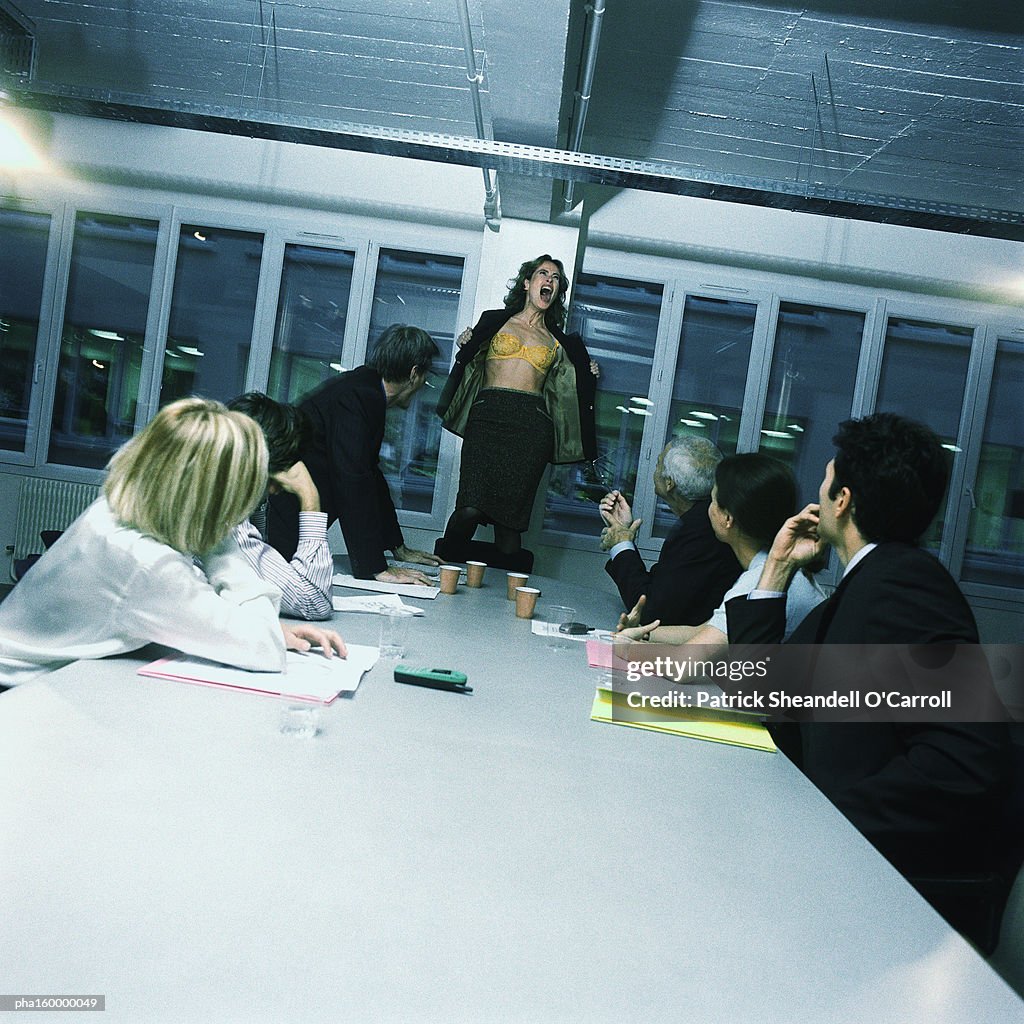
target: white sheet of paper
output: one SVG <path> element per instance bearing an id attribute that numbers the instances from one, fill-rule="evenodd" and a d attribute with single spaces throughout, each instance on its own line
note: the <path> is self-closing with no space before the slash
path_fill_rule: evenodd
<path id="1" fill-rule="evenodd" d="M 340 574 L 335 574 L 332 579 L 333 585 L 355 589 L 380 593 L 388 593 L 429 600 L 435 599 L 439 592 L 439 588 L 435 587 L 412 584 L 394 583 L 357 579 L 350 575 Z"/>
<path id="2" fill-rule="evenodd" d="M 425 614 L 424 610 L 404 603 L 398 594 L 388 594 L 376 595 L 333 597 L 332 604 L 335 611 L 340 612 L 359 612 L 377 614 L 382 614 L 392 609 L 400 608 L 415 616 L 421 616 Z"/>
<path id="3" fill-rule="evenodd" d="M 327 659 L 318 652 L 303 654 L 287 651 L 285 673 L 253 672 L 183 655 L 161 659 L 140 669 L 138 674 L 163 679 L 203 684 L 283 696 L 327 704 L 340 693 L 356 691 L 364 673 L 374 666 L 379 656 L 379 648 L 360 645 L 347 645 L 348 657 Z"/>

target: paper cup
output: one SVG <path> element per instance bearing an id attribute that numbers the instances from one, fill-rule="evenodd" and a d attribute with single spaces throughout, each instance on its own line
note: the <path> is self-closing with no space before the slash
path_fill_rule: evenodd
<path id="1" fill-rule="evenodd" d="M 440 567 L 440 592 L 446 594 L 455 594 L 457 589 L 461 572 L 460 566 L 444 565 Z"/>
<path id="2" fill-rule="evenodd" d="M 525 586 L 529 578 L 527 574 L 515 572 L 507 572 L 507 598 L 510 602 L 516 600 L 516 591 L 518 587 Z"/>
<path id="3" fill-rule="evenodd" d="M 541 591 L 536 588 L 519 586 L 516 590 L 515 603 L 516 601 L 516 617 L 523 619 L 532 619 L 537 601 Z"/>
<path id="4" fill-rule="evenodd" d="M 487 564 L 481 561 L 469 561 L 466 563 L 467 569 L 467 586 L 473 588 L 478 588 L 482 586 L 485 571 Z"/>

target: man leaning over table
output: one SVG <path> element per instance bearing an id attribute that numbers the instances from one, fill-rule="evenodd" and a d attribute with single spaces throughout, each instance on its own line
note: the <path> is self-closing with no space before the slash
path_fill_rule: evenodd
<path id="1" fill-rule="evenodd" d="M 615 582 L 627 611 L 634 609 L 637 626 L 660 620 L 661 624 L 698 626 L 708 620 L 740 573 L 740 566 L 730 548 L 716 537 L 707 513 L 717 466 L 724 457 L 716 445 L 704 438 L 682 436 L 672 439 L 659 454 L 653 476 L 655 493 L 668 505 L 676 518 L 664 542 L 658 562 L 648 570 L 635 546 L 635 538 L 642 521 L 633 517 L 632 509 L 620 491 L 611 491 L 600 502 L 600 512 L 605 525 L 601 538 L 602 550 L 610 551 L 605 569 Z M 643 597 L 643 606 L 635 608 Z"/>
<path id="2" fill-rule="evenodd" d="M 435 554 L 406 547 L 388 486 L 379 464 L 388 408 L 406 409 L 425 382 L 433 359 L 440 353 L 431 336 L 418 327 L 397 324 L 384 329 L 367 363 L 330 379 L 302 401 L 300 407 L 310 420 L 313 434 L 300 452 L 320 495 L 329 523 L 339 521 L 355 577 L 385 582 L 430 585 L 432 581 L 419 570 L 388 565 L 386 554 L 390 549 L 400 561 L 436 566 L 442 562 Z M 269 541 L 287 558 L 291 558 L 298 544 L 298 510 L 294 495 L 273 494 L 268 507 Z"/>
<path id="3" fill-rule="evenodd" d="M 949 474 L 947 455 L 930 429 L 889 413 L 843 422 L 834 440 L 837 452 L 826 468 L 818 499 L 783 525 L 772 546 L 756 590 L 726 604 L 731 643 L 769 643 L 781 640 L 784 625 L 785 593 L 799 568 L 813 561 L 828 543 L 835 548 L 845 571 L 837 590 L 799 624 L 787 643 L 865 645 L 978 644 L 978 632 L 971 609 L 948 571 L 918 543 L 943 501 Z M 952 925 L 983 947 L 991 945 L 1003 894 L 997 876 L 1002 834 L 1001 811 L 1009 783 L 1009 739 L 1004 722 L 957 723 L 874 720 L 870 722 L 806 723 L 773 729 L 781 746 L 823 792 Z M 893 684 L 889 674 L 875 678 L 869 651 L 855 665 L 861 690 L 883 690 Z M 984 681 L 970 680 L 975 693 Z"/>

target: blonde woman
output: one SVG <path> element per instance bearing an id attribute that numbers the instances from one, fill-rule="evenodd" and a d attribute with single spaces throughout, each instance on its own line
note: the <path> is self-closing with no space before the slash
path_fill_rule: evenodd
<path id="1" fill-rule="evenodd" d="M 279 590 L 259 578 L 242 556 L 232 532 L 260 501 L 266 487 L 268 455 L 262 430 L 252 419 L 212 401 L 192 397 L 168 405 L 111 459 L 101 497 L 83 513 L 29 571 L 0 606 L 0 685 L 9 686 L 80 659 L 96 659 L 133 651 L 149 643 L 159 643 L 190 654 L 255 671 L 281 671 L 286 647 L 303 651 L 319 644 L 327 658 L 346 650 L 335 632 L 278 621 Z"/>

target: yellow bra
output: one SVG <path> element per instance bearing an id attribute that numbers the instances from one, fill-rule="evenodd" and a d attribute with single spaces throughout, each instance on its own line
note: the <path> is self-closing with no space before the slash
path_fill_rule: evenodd
<path id="1" fill-rule="evenodd" d="M 488 358 L 502 359 L 515 358 L 524 359 L 540 372 L 546 373 L 554 362 L 558 346 L 556 339 L 552 348 L 545 345 L 527 345 L 519 338 L 511 333 L 499 332 L 491 339 L 489 347 Z"/>

